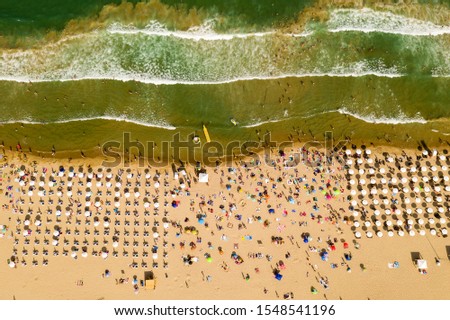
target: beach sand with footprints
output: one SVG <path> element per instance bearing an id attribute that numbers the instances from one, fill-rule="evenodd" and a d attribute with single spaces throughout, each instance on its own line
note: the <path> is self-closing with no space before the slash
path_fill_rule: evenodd
<path id="1" fill-rule="evenodd" d="M 3 152 L 1 167 L 0 262 L 1 299 L 450 299 L 450 241 L 447 237 L 450 221 L 448 198 L 450 194 L 449 157 L 446 150 L 414 150 L 404 151 L 379 147 L 354 147 L 333 155 L 332 164 L 319 152 L 308 153 L 295 164 L 298 147 L 281 151 L 273 150 L 273 163 L 263 164 L 236 162 L 206 169 L 208 182 L 201 182 L 194 165 L 161 168 L 139 167 L 135 163 L 127 167 L 105 168 L 100 166 L 101 159 L 42 159 L 20 153 Z M 155 279 L 155 287 L 145 286 L 145 277 L 150 271 Z M 427 268 L 418 269 L 417 259 L 427 260 Z"/>

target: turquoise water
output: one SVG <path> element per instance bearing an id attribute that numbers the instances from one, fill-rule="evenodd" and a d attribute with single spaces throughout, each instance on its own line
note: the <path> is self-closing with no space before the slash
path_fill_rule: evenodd
<path id="1" fill-rule="evenodd" d="M 328 1 L 277 1 L 274 7 L 271 1 L 167 1 L 113 6 L 111 1 L 67 1 L 49 1 L 1 2 L 0 7 L 0 124 L 0 135 L 7 145 L 19 143 L 39 151 L 48 151 L 54 146 L 59 150 L 95 150 L 96 146 L 110 139 L 119 139 L 124 131 L 129 131 L 138 139 L 168 140 L 176 131 L 188 134 L 199 130 L 206 123 L 214 140 L 257 139 L 256 130 L 269 130 L 280 139 L 319 139 L 327 129 L 335 131 L 335 136 L 384 143 L 411 145 L 425 138 L 436 144 L 446 140 L 450 114 L 450 9 L 447 2 L 430 1 L 423 5 L 387 7 L 341 8 Z M 236 118 L 237 127 L 229 121 Z"/>

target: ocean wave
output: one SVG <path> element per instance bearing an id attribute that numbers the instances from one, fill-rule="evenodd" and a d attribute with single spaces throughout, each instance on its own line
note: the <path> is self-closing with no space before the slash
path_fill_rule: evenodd
<path id="1" fill-rule="evenodd" d="M 332 110 L 316 113 L 310 114 L 305 116 L 297 117 L 296 116 L 283 118 L 274 119 L 270 119 L 265 121 L 257 120 L 253 120 L 256 122 L 241 126 L 244 128 L 252 128 L 261 126 L 266 124 L 275 123 L 291 120 L 300 119 L 307 119 L 312 118 L 323 115 L 337 113 L 355 118 L 364 122 L 372 124 L 410 124 L 415 123 L 424 124 L 428 122 L 419 115 L 415 117 L 408 117 L 401 113 L 394 117 L 381 116 L 373 115 L 364 115 L 349 111 L 347 108 L 341 108 L 337 110 Z"/>
<path id="2" fill-rule="evenodd" d="M 150 79 L 138 75 L 134 76 L 127 75 L 125 76 L 104 75 L 92 76 L 88 76 L 76 78 L 61 78 L 57 79 L 49 78 L 45 79 L 32 77 L 17 77 L 0 75 L 0 81 L 9 81 L 22 83 L 37 82 L 64 82 L 71 81 L 94 80 L 107 80 L 127 82 L 134 81 L 148 84 L 161 85 L 210 85 L 225 84 L 243 81 L 273 80 L 289 78 L 323 77 L 358 77 L 371 76 L 392 78 L 396 78 L 405 76 L 404 74 L 396 73 L 386 73 L 374 71 L 360 71 L 362 72 L 339 73 L 313 73 L 291 74 L 286 74 L 270 76 L 260 75 L 262 76 L 255 76 L 239 77 L 228 79 L 213 81 L 190 81 L 182 80 L 160 79 Z"/>
<path id="3" fill-rule="evenodd" d="M 100 116 L 96 117 L 77 118 L 71 119 L 59 120 L 44 122 L 36 121 L 25 119 L 18 120 L 0 121 L 0 124 L 20 124 L 41 125 L 62 124 L 76 122 L 80 122 L 100 120 L 116 121 L 121 122 L 125 122 L 134 124 L 142 126 L 157 128 L 168 130 L 174 130 L 177 128 L 170 125 L 159 123 L 150 123 L 138 120 L 130 119 L 124 117 L 104 116 Z"/>
<path id="4" fill-rule="evenodd" d="M 419 115 L 419 114 L 415 117 L 409 117 L 401 113 L 393 117 L 382 116 L 371 114 L 367 115 L 363 115 L 350 111 L 346 108 L 341 108 L 333 112 L 337 112 L 343 115 L 347 115 L 363 121 L 368 123 L 377 124 L 410 124 L 415 123 L 424 124 L 428 122 Z"/>
<path id="5" fill-rule="evenodd" d="M 450 34 L 450 26 L 440 26 L 430 22 L 402 16 L 387 12 L 377 11 L 367 8 L 361 9 L 336 9 L 331 12 L 327 25 L 329 32 L 341 32 L 352 31 L 368 33 L 373 32 L 377 32 L 416 36 L 434 36 Z"/>
<path id="6" fill-rule="evenodd" d="M 212 25 L 211 20 L 207 20 L 203 25 L 196 27 L 192 27 L 185 31 L 176 31 L 168 30 L 164 25 L 157 21 L 153 21 L 143 28 L 137 28 L 131 25 L 124 25 L 116 23 L 113 24 L 108 27 L 107 32 L 114 34 L 143 34 L 151 36 L 173 37 L 190 40 L 198 41 L 202 40 L 209 41 L 213 41 L 230 40 L 238 38 L 243 39 L 253 37 L 262 37 L 275 34 L 276 31 L 259 32 L 251 33 L 240 33 L 222 34 L 214 32 Z M 301 34 L 291 34 L 291 36 L 301 36 Z"/>

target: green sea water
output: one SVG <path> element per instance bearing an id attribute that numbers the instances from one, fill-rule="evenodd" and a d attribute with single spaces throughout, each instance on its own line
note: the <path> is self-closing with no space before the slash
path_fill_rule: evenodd
<path id="1" fill-rule="evenodd" d="M 170 140 L 178 131 L 184 136 L 195 133 L 202 137 L 201 125 L 206 124 L 213 139 L 221 142 L 257 140 L 268 130 L 277 141 L 290 139 L 296 141 L 321 140 L 326 131 L 333 131 L 335 139 L 350 138 L 355 141 L 413 147 L 424 140 L 431 145 L 445 144 L 450 131 L 450 7 L 446 1 L 425 1 L 413 6 L 376 6 L 376 1 L 367 1 L 365 6 L 348 4 L 344 7 L 330 1 L 166 1 L 113 6 L 121 1 L 4 1 L 0 3 L 0 136 L 6 146 L 13 146 L 19 142 L 25 150 L 48 153 L 53 147 L 60 156 L 99 153 L 103 142 L 121 139 L 123 132 L 130 132 L 134 140 Z M 231 117 L 238 121 L 236 126 L 231 123 Z"/>

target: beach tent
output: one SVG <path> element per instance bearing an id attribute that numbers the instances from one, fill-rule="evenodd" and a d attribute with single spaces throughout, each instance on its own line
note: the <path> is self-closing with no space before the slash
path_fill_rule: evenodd
<path id="1" fill-rule="evenodd" d="M 156 280 L 152 271 L 148 271 L 144 273 L 145 284 L 145 288 L 148 289 L 153 289 L 153 291 L 156 287 Z"/>
<path id="2" fill-rule="evenodd" d="M 417 259 L 416 261 L 416 265 L 418 269 L 427 269 L 427 261 L 423 259 Z"/>
<path id="3" fill-rule="evenodd" d="M 206 183 L 208 182 L 208 174 L 204 173 L 200 173 L 199 176 L 199 182 Z"/>

